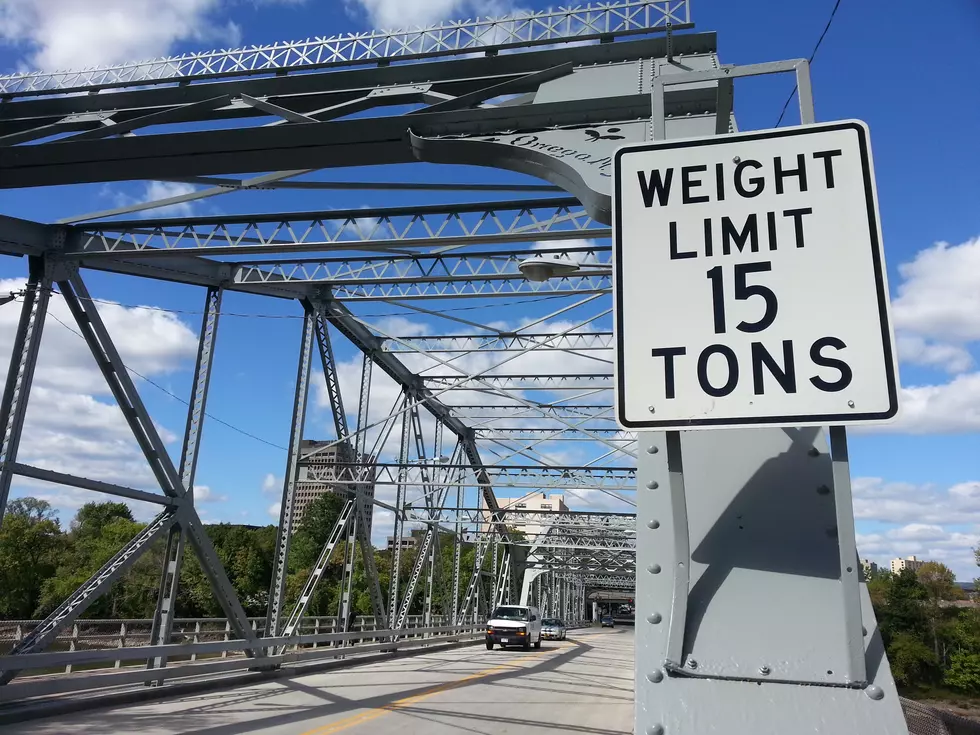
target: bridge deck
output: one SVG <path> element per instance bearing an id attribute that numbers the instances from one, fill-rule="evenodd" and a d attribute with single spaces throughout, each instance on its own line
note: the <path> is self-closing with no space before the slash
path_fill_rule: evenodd
<path id="1" fill-rule="evenodd" d="M 565 642 L 544 642 L 540 650 L 486 650 L 483 645 L 417 656 L 171 699 L 32 721 L 3 728 L 5 735 L 131 735 L 241 735 L 329 735 L 342 732 L 351 735 L 483 733 L 594 733 L 608 735 L 633 732 L 633 629 L 619 627 L 613 631 L 587 630 L 573 631 Z"/>

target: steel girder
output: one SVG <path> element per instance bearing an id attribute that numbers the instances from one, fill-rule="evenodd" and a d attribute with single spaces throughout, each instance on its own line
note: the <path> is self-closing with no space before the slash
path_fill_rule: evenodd
<path id="1" fill-rule="evenodd" d="M 548 44 L 565 39 L 592 40 L 649 32 L 654 29 L 682 28 L 691 24 L 689 0 L 619 0 L 596 8 L 590 7 L 541 11 L 512 18 L 487 18 L 461 22 L 447 22 L 406 31 L 374 31 L 294 42 L 283 42 L 247 48 L 188 54 L 77 71 L 20 73 L 0 77 L 0 93 L 9 98 L 81 90 L 172 85 L 176 83 L 208 82 L 217 78 L 242 77 L 288 69 L 318 69 L 401 59 L 409 60 L 471 53 L 475 50 L 496 56 L 495 52 L 503 49 Z"/>

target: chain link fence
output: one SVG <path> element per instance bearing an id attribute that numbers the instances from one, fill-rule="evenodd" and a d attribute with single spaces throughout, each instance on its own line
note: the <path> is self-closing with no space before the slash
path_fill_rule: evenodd
<path id="1" fill-rule="evenodd" d="M 956 715 L 950 712 L 925 705 L 905 698 L 901 698 L 901 706 L 911 735 L 980 735 L 980 722 Z"/>

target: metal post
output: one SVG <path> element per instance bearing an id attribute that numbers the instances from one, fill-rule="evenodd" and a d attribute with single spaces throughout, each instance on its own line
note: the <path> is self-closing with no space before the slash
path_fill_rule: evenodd
<path id="1" fill-rule="evenodd" d="M 2 524 L 13 475 L 13 466 L 16 461 L 46 315 L 51 292 L 51 278 L 47 271 L 45 261 L 42 257 L 30 257 L 29 262 L 29 277 L 23 298 L 23 303 L 15 337 L 0 410 L 0 469 L 0 524 Z"/>
<path id="2" fill-rule="evenodd" d="M 458 624 L 459 617 L 460 577 L 463 526 L 462 522 L 463 518 L 462 511 L 464 495 L 464 489 L 462 481 L 462 477 L 458 477 L 455 520 L 455 531 L 453 539 L 453 571 L 451 589 L 451 598 L 450 613 L 453 624 Z"/>
<path id="3" fill-rule="evenodd" d="M 200 438 L 205 412 L 213 362 L 212 357 L 222 298 L 222 289 L 209 287 L 206 296 L 193 383 L 186 424 L 180 464 L 182 485 L 185 489 L 187 501 L 193 503 L 193 488 L 199 454 Z M 184 548 L 184 532 L 179 520 L 169 529 L 156 607 L 151 628 L 150 645 L 164 645 L 170 642 Z M 166 666 L 166 657 L 157 657 L 147 661 L 147 668 L 162 668 Z M 155 683 L 163 684 L 162 678 Z"/>
<path id="4" fill-rule="evenodd" d="M 295 491 L 299 476 L 300 448 L 303 433 L 308 396 L 315 314 L 307 304 L 304 309 L 304 318 L 293 407 L 288 459 L 282 496 L 272 579 L 270 589 L 265 629 L 265 636 L 276 636 L 279 630 L 279 621 L 285 601 L 285 590 L 289 549 L 293 528 L 293 510 Z"/>
<path id="5" fill-rule="evenodd" d="M 396 620 L 398 615 L 401 548 L 401 542 L 403 531 L 403 508 L 405 488 L 409 478 L 409 455 L 412 436 L 412 410 L 402 415 L 402 430 L 399 460 L 398 478 L 395 503 L 391 572 L 389 587 L 389 597 L 388 618 L 391 622 Z M 406 391 L 406 402 L 412 401 L 411 397 Z"/>

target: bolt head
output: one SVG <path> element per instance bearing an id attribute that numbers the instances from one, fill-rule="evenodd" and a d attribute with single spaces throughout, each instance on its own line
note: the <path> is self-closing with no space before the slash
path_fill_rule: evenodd
<path id="1" fill-rule="evenodd" d="M 658 574 L 661 572 L 661 568 L 659 564 L 654 564 L 652 565 L 651 565 L 647 568 L 650 573 L 654 574 Z"/>
<path id="2" fill-rule="evenodd" d="M 652 406 L 648 406 L 648 409 L 650 413 L 655 413 L 655 407 L 651 405 Z"/>
<path id="3" fill-rule="evenodd" d="M 646 678 L 651 682 L 656 683 L 660 683 L 663 679 L 663 674 L 660 670 L 656 670 L 647 674 Z"/>
<path id="4" fill-rule="evenodd" d="M 660 527 L 660 522 L 656 520 L 652 520 L 647 523 L 648 528 L 652 529 L 656 529 Z"/>
<path id="5" fill-rule="evenodd" d="M 759 673 L 764 676 L 768 676 L 771 672 L 771 671 L 770 667 L 764 665 L 759 668 Z"/>
<path id="6" fill-rule="evenodd" d="M 646 451 L 650 454 L 655 454 L 659 452 L 659 448 L 656 446 L 649 446 Z"/>
<path id="7" fill-rule="evenodd" d="M 873 685 L 868 687 L 865 691 L 868 697 L 873 700 L 878 701 L 884 698 L 884 691 L 878 685 Z"/>
<path id="8" fill-rule="evenodd" d="M 847 403 L 848 407 L 853 408 L 855 407 L 855 403 L 853 400 L 849 400 Z"/>
<path id="9" fill-rule="evenodd" d="M 649 623 L 654 624 L 659 624 L 662 620 L 662 616 L 658 613 L 652 613 L 646 618 Z"/>
<path id="10" fill-rule="evenodd" d="M 688 668 L 693 669 L 697 669 L 698 665 L 698 663 L 695 659 L 691 658 L 692 659 L 688 659 L 687 664 Z"/>
<path id="11" fill-rule="evenodd" d="M 736 163 L 737 164 L 741 162 L 741 158 L 738 156 L 736 156 L 732 158 L 733 162 L 734 163 Z"/>

